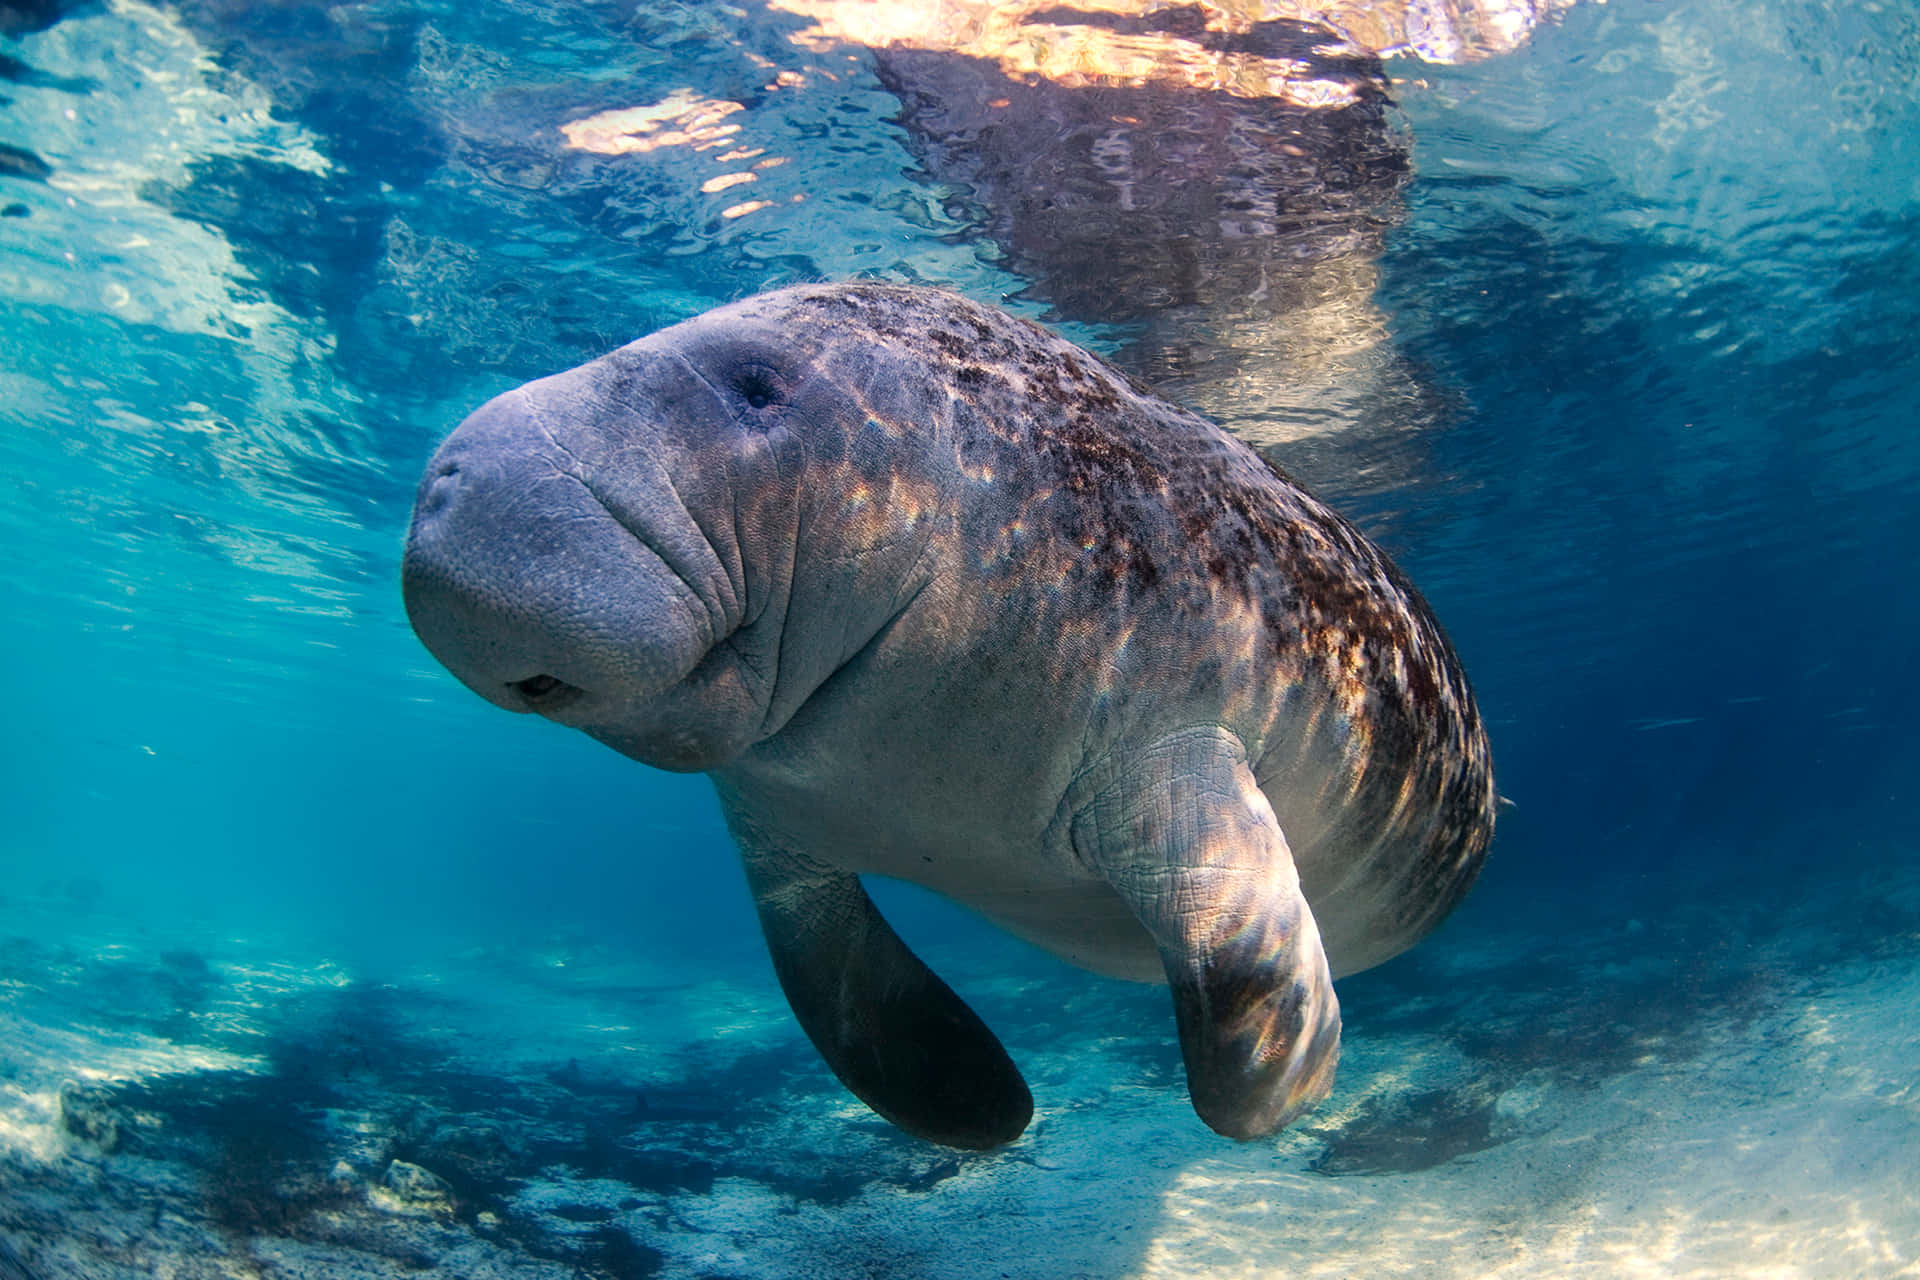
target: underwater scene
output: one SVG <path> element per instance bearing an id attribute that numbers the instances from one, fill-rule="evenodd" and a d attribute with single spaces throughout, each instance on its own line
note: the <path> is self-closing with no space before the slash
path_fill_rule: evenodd
<path id="1" fill-rule="evenodd" d="M 0 1280 L 421 1277 L 632 1278 L 1920 1277 L 1920 7 L 1903 0 L 738 0 L 0 0 L 0 653 L 11 680 L 0 732 Z"/>

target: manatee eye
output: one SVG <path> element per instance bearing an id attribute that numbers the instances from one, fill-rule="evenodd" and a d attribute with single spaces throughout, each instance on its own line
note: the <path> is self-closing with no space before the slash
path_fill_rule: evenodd
<path id="1" fill-rule="evenodd" d="M 784 401 L 783 389 L 779 376 L 769 367 L 755 365 L 743 369 L 734 377 L 734 388 L 750 409 L 762 410 Z"/>

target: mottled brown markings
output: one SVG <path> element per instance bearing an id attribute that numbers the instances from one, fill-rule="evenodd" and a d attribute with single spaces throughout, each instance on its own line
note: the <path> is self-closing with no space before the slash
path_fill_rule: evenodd
<path id="1" fill-rule="evenodd" d="M 999 466 L 1049 467 L 1060 502 L 1028 501 L 1021 512 L 1032 537 L 1085 549 L 1066 575 L 1125 600 L 1149 589 L 1189 616 L 1215 616 L 1222 600 L 1239 600 L 1261 624 L 1278 681 L 1312 692 L 1307 701 L 1353 733 L 1349 774 L 1335 781 L 1345 831 L 1365 834 L 1363 849 L 1408 844 L 1424 851 L 1416 860 L 1359 856 L 1362 879 L 1379 885 L 1358 890 L 1416 937 L 1464 894 L 1491 834 L 1492 774 L 1469 692 L 1447 642 L 1411 585 L 1348 524 L 1298 489 L 1276 466 L 1241 456 L 1180 414 L 1136 401 L 1117 378 L 1052 346 L 1023 342 L 1015 365 L 1029 393 L 1024 404 L 1000 404 L 999 415 L 1020 427 L 996 430 L 1012 452 Z"/>
<path id="2" fill-rule="evenodd" d="M 962 364 L 954 370 L 953 376 L 956 383 L 970 391 L 977 391 L 989 382 L 1004 383 L 1005 379 L 1001 374 L 977 364 Z"/>
<path id="3" fill-rule="evenodd" d="M 969 357 L 973 351 L 973 345 L 956 333 L 942 329 L 935 329 L 927 335 L 932 346 L 950 359 L 959 360 Z"/>
<path id="4" fill-rule="evenodd" d="M 1068 581 L 1086 574 L 1105 591 L 1186 593 L 1206 583 L 1215 597 L 1239 601 L 1259 620 L 1271 654 L 1283 670 L 1316 674 L 1336 698 L 1337 710 L 1388 757 L 1427 760 L 1412 776 L 1356 775 L 1354 804 L 1391 824 L 1396 813 L 1433 812 L 1424 801 L 1468 798 L 1492 787 L 1469 694 L 1449 645 L 1411 585 L 1344 520 L 1303 493 L 1269 458 L 1241 460 L 1185 415 L 1140 398 L 1129 380 L 1024 320 L 985 313 L 960 299 L 929 307 L 925 294 L 893 296 L 871 288 L 856 303 L 837 293 L 823 297 L 840 312 L 829 322 L 855 321 L 890 347 L 941 354 L 958 408 L 983 431 L 957 431 L 962 465 L 996 476 L 1023 475 L 1030 493 L 1019 514 L 1028 551 L 1005 565 L 1006 572 L 1026 572 L 1044 545 L 1067 566 Z M 1439 809 L 1467 816 L 1433 837 L 1438 860 L 1420 872 L 1446 878 L 1452 861 L 1475 854 L 1486 839 L 1485 805 Z M 1411 785 L 1414 803 L 1407 804 L 1399 783 Z"/>

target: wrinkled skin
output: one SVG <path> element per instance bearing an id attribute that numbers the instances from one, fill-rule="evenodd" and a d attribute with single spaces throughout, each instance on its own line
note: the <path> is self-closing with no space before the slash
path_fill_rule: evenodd
<path id="1" fill-rule="evenodd" d="M 844 1084 L 887 1119 L 931 1141 L 980 1149 L 1013 1140 L 1031 1117 L 1028 1089 L 993 1034 L 893 933 L 861 888 L 860 874 L 890 874 L 940 891 L 1066 959 L 1109 975 L 1169 983 L 1195 1109 L 1218 1132 L 1246 1139 L 1272 1133 L 1327 1093 L 1337 1057 L 1340 1021 L 1331 978 L 1384 961 L 1429 932 L 1471 884 L 1492 831 L 1494 791 L 1485 735 L 1454 653 L 1415 590 L 1361 534 L 1209 422 L 1144 394 L 1091 356 L 1025 322 L 937 291 L 834 284 L 779 291 L 726 307 L 492 400 L 447 439 L 424 476 L 403 567 L 407 609 L 421 640 L 464 683 L 496 705 L 569 724 L 646 765 L 709 772 L 740 848 L 777 973 L 800 1022 Z"/>

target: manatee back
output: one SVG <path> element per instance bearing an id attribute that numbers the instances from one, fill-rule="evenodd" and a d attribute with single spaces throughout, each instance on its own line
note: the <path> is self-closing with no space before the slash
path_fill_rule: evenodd
<path id="1" fill-rule="evenodd" d="M 1021 319 L 936 290 L 836 284 L 784 291 L 788 330 L 824 334 L 813 360 L 834 381 L 861 385 L 892 433 L 924 436 L 909 452 L 936 474 L 947 512 L 938 550 L 966 590 L 944 592 L 902 623 L 922 663 L 984 675 L 1018 662 L 1032 693 L 1009 706 L 999 692 L 962 708 L 980 739 L 1026 739 L 1044 722 L 1060 778 L 1089 778 L 1115 749 L 1195 724 L 1221 724 L 1237 734 L 1284 830 L 1338 974 L 1366 968 L 1412 945 L 1450 911 L 1471 884 L 1491 837 L 1496 800 L 1488 744 L 1463 667 L 1431 610 L 1405 576 L 1356 528 L 1215 423 L 1165 402 L 1085 351 Z"/>
<path id="2" fill-rule="evenodd" d="M 941 371 L 968 566 L 985 598 L 1018 601 L 1019 635 L 995 635 L 995 644 L 1050 645 L 1055 679 L 1069 683 L 1097 671 L 1079 731 L 1089 766 L 1118 739 L 1168 730 L 1183 721 L 1215 719 L 1240 734 L 1290 843 L 1338 973 L 1368 967 L 1411 945 L 1454 907 L 1473 881 L 1492 835 L 1496 802 L 1489 746 L 1462 663 L 1425 600 L 1380 548 L 1273 465 L 1209 421 L 1160 400 L 1087 353 L 1033 325 L 949 295 L 865 287 L 831 294 L 831 310 L 920 353 Z"/>

